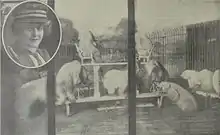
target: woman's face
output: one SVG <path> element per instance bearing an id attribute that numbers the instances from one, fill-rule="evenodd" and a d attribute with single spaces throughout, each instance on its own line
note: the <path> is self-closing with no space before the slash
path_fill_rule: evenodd
<path id="1" fill-rule="evenodd" d="M 15 35 L 17 35 L 17 40 L 19 40 L 21 44 L 22 42 L 23 47 L 28 49 L 33 48 L 38 48 L 40 44 L 40 43 L 42 40 L 44 34 L 43 25 L 39 24 L 27 24 L 25 25 L 20 25 L 19 32 Z"/>

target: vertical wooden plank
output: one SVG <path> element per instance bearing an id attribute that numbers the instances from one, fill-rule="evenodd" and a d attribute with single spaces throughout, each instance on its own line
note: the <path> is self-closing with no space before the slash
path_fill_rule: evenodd
<path id="1" fill-rule="evenodd" d="M 190 37 L 188 41 L 189 46 L 188 44 L 189 48 L 190 49 L 188 49 L 190 53 L 188 54 L 189 58 L 189 62 L 190 68 L 191 70 L 193 68 L 192 61 L 192 45 L 194 44 L 193 41 L 194 31 L 193 27 L 190 27 L 190 31 L 191 31 Z"/>
<path id="2" fill-rule="evenodd" d="M 220 31 L 220 22 L 218 19 L 217 23 L 217 27 L 216 30 L 217 28 L 216 37 L 217 38 L 216 45 L 216 53 L 215 58 L 216 56 L 216 68 L 215 66 L 216 69 L 220 68 L 220 60 L 219 59 L 220 55 L 220 51 L 217 50 L 220 50 L 220 35 L 219 37 Z"/>
<path id="3" fill-rule="evenodd" d="M 2 8 L 3 7 L 3 2 L 2 1 L 0 1 L 0 22 L 1 24 L 0 24 L 0 29 L 1 31 L 0 32 L 2 32 L 3 21 L 4 21 L 4 18 L 3 18 L 3 9 Z M 0 50 L 2 46 L 2 35 L 0 36 Z M 1 33 L 2 34 L 2 33 Z M 1 101 L 0 101 L 1 102 Z"/>
<path id="4" fill-rule="evenodd" d="M 204 23 L 204 27 L 203 25 L 204 29 L 204 33 L 205 35 L 203 47 L 204 47 L 205 53 L 204 51 L 205 57 L 205 65 L 204 63 L 203 68 L 209 68 L 210 67 L 209 63 L 210 65 L 209 59 L 209 55 L 210 47 L 208 43 L 209 38 L 210 40 L 210 34 L 209 36 L 210 30 L 210 25 L 209 24 L 211 23 Z"/>
<path id="5" fill-rule="evenodd" d="M 184 46 L 184 52 L 183 53 L 184 54 L 184 69 L 183 70 L 187 68 L 187 64 L 186 61 L 187 61 L 187 55 L 186 55 L 187 48 L 189 48 L 185 45 L 186 44 L 187 40 L 186 40 L 187 35 L 186 35 L 186 30 L 187 30 L 186 27 L 182 27 L 182 33 L 181 34 L 183 34 L 183 41 L 185 42 L 182 44 Z M 183 72 L 183 71 L 180 71 Z M 184 53 L 185 52 L 185 53 Z"/>
<path id="6" fill-rule="evenodd" d="M 196 55 L 196 51 L 195 47 L 197 46 L 198 32 L 198 25 L 196 24 L 193 29 L 194 29 L 193 41 L 192 50 L 192 68 L 195 69 L 196 69 L 195 63 L 196 61 L 195 57 Z"/>
<path id="7" fill-rule="evenodd" d="M 200 28 L 198 24 L 196 24 L 196 26 L 195 33 L 196 31 L 195 36 L 195 43 L 193 49 L 193 61 L 194 69 L 198 70 L 198 63 L 197 65 L 198 61 L 197 63 L 198 51 L 197 47 L 198 49 L 200 44 L 197 42 L 200 40 L 200 36 L 199 32 Z"/>
<path id="8" fill-rule="evenodd" d="M 130 0 L 126 1 L 128 2 L 128 104 L 129 122 L 129 135 L 136 135 L 136 76 L 135 78 L 136 73 L 136 69 L 135 65 L 136 60 L 135 41 L 135 0 Z"/>
<path id="9" fill-rule="evenodd" d="M 186 49 L 185 54 L 186 58 L 185 61 L 186 65 L 185 69 L 189 69 L 190 66 L 189 61 L 190 60 L 189 55 L 190 51 L 189 53 L 189 42 L 190 34 L 190 30 L 188 26 L 186 28 L 186 32 L 185 43 Z"/>
<path id="10" fill-rule="evenodd" d="M 167 55 L 167 47 L 168 43 L 167 45 L 168 41 L 167 43 L 169 36 L 168 34 L 167 36 L 167 32 L 163 33 L 162 31 L 160 34 L 160 38 L 162 38 L 164 49 L 164 63 L 161 64 L 166 65 L 165 68 L 169 71 L 167 72 L 171 71 L 168 69 L 170 68 L 168 62 L 168 60 L 170 56 Z"/>
<path id="11" fill-rule="evenodd" d="M 55 83 L 56 82 L 55 77 L 54 68 L 55 64 L 54 63 L 54 58 L 53 61 L 52 59 L 48 65 L 48 69 L 47 84 L 47 105 L 48 111 L 48 135 L 55 135 L 56 133 L 55 116 L 55 92 L 56 88 Z M 53 0 L 48 0 L 47 3 L 53 10 L 55 7 L 55 1 Z M 59 33 L 53 32 L 52 33 L 49 38 L 51 39 L 48 41 L 52 41 L 54 40 L 53 37 L 57 37 L 53 35 Z M 52 25 L 52 30 L 53 30 L 57 29 L 55 25 Z M 52 47 L 53 42 L 50 42 L 50 43 Z M 54 19 L 56 18 L 52 18 Z M 55 20 L 51 20 L 53 21 Z"/>
<path id="12" fill-rule="evenodd" d="M 204 36 L 205 34 L 204 38 L 204 42 L 203 46 L 204 50 L 204 54 L 205 58 L 204 56 L 205 60 L 204 58 L 204 64 L 202 68 L 208 68 L 209 66 L 209 49 L 210 51 L 208 44 L 208 42 L 207 42 L 209 38 L 208 34 L 210 30 L 209 29 L 209 25 L 206 23 L 203 24 L 204 26 L 203 25 L 204 29 Z"/>
<path id="13" fill-rule="evenodd" d="M 94 81 L 94 97 L 98 97 L 96 98 L 100 97 L 99 83 L 99 74 L 98 73 L 100 66 L 96 65 L 93 66 Z"/>
<path id="14" fill-rule="evenodd" d="M 187 69 L 192 69 L 191 52 L 192 41 L 191 38 L 192 40 L 193 31 L 191 26 L 190 25 L 187 29 L 187 38 L 186 43 L 187 49 L 186 53 L 187 57 L 187 62 L 186 60 L 187 65 Z"/>
<path id="15" fill-rule="evenodd" d="M 1 107 L 0 116 L 1 121 L 0 126 L 0 133 L 3 134 L 4 133 L 2 129 L 3 126 L 1 125 L 5 125 L 1 123 L 3 122 L 1 115 L 2 117 L 2 111 L 4 111 L 2 108 L 3 104 L 2 106 L 2 83 L 1 81 L 1 86 L 0 95 L 1 99 L 0 97 L 0 103 Z M 0 23 L 0 29 L 1 31 L 0 32 L 2 32 L 2 27 L 3 23 L 1 22 L 3 22 L 2 15 L 2 10 L 1 9 L 3 5 L 2 6 L 2 1 L 0 1 L 0 21 L 1 25 Z M 0 35 L 0 51 L 2 48 L 2 35 Z M 2 72 L 1 74 L 2 70 L 2 64 L 0 67 L 0 72 L 1 70 L 0 75 L 2 78 Z M 0 54 L 1 64 L 3 63 L 2 60 L 2 54 Z"/>
<path id="16" fill-rule="evenodd" d="M 215 40 L 213 47 L 213 51 L 215 55 L 213 55 L 213 60 L 214 60 L 213 64 L 214 62 L 213 67 L 214 65 L 213 70 L 215 70 L 217 66 L 217 60 L 216 62 L 217 58 L 218 57 L 216 57 L 218 52 L 216 51 L 217 49 L 216 44 L 217 46 L 217 35 L 218 37 L 217 32 L 217 26 L 218 28 L 217 23 L 218 25 L 217 21 L 215 21 L 213 29 L 214 33 L 214 36 L 213 36 Z"/>
<path id="17" fill-rule="evenodd" d="M 190 50 L 189 56 L 190 61 L 189 59 L 190 62 L 190 69 L 193 69 L 193 49 L 192 49 L 194 45 L 195 32 L 195 28 L 194 27 L 190 27 L 191 31 L 191 34 L 189 42 L 188 40 L 189 48 L 189 52 Z"/>
<path id="18" fill-rule="evenodd" d="M 187 43 L 186 41 L 187 47 L 187 58 L 188 56 L 187 63 L 187 69 L 191 69 L 192 67 L 191 61 L 192 63 L 191 58 L 191 46 L 190 42 L 192 38 L 192 34 L 193 32 L 191 27 L 190 26 L 187 30 Z"/>
<path id="19" fill-rule="evenodd" d="M 212 66 L 213 71 L 216 69 L 217 65 L 216 59 L 217 57 L 216 56 L 218 52 L 216 51 L 217 47 L 216 49 L 217 41 L 217 21 L 214 21 L 213 28 L 212 26 L 213 30 L 213 35 L 214 33 L 213 37 L 215 41 L 213 43 L 212 48 L 213 46 L 212 50 L 214 54 L 213 56 L 212 54 L 213 60 L 213 68 Z"/>
<path id="20" fill-rule="evenodd" d="M 200 61 L 201 63 L 200 67 L 201 66 L 204 67 L 205 65 L 204 61 L 205 63 L 205 58 L 204 60 L 205 56 L 205 43 L 203 42 L 201 48 L 200 52 L 201 50 L 200 54 L 202 54 L 202 56 L 199 56 L 203 58 L 199 60 L 202 60 Z M 205 28 L 206 29 L 204 25 L 203 27 L 203 31 L 204 35 L 203 39 L 205 39 L 204 41 L 206 41 L 205 37 L 206 37 L 205 30 L 206 32 Z"/>
<path id="21" fill-rule="evenodd" d="M 210 37 L 211 41 L 209 46 L 212 47 L 209 49 L 211 49 L 209 53 L 210 55 L 211 53 L 209 61 L 210 60 L 211 61 L 211 64 L 210 62 L 211 66 L 211 68 L 209 69 L 213 71 L 215 66 L 215 58 L 214 60 L 215 54 L 216 54 L 214 49 L 215 45 L 214 37 L 215 38 L 214 36 L 215 32 L 214 26 L 215 28 L 215 22 L 214 20 L 211 24 L 211 28 L 210 26 L 211 30 L 211 33 L 209 33 L 211 38 Z"/>
<path id="22" fill-rule="evenodd" d="M 167 69 L 169 69 L 167 62 L 167 42 L 165 41 L 169 40 L 167 39 L 171 37 L 169 36 L 164 35 L 166 34 L 162 34 L 158 32 L 158 36 L 159 34 L 161 39 L 162 36 L 163 45 L 164 47 L 164 51 L 163 55 L 164 59 L 162 64 L 165 65 L 166 64 L 165 68 Z M 169 71 L 170 70 L 168 70 L 168 71 Z"/>

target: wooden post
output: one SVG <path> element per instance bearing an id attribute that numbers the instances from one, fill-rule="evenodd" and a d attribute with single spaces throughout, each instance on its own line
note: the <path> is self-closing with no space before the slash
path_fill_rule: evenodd
<path id="1" fill-rule="evenodd" d="M 128 104 L 129 122 L 129 135 L 136 135 L 136 76 L 136 69 L 135 65 L 136 59 L 135 38 L 135 6 L 135 0 L 128 0 Z"/>
<path id="2" fill-rule="evenodd" d="M 99 83 L 99 76 L 98 72 L 100 67 L 99 65 L 95 65 L 93 66 L 94 78 L 94 97 L 100 97 Z"/>
<path id="3" fill-rule="evenodd" d="M 56 83 L 55 73 L 55 69 L 54 58 L 53 61 L 52 59 L 48 65 L 47 85 L 47 97 L 48 119 L 48 135 L 56 135 L 56 131 L 55 116 L 55 99 L 56 95 L 55 94 L 56 88 L 55 81 Z M 52 38 L 57 36 L 54 35 L 59 33 L 53 32 L 52 33 L 49 38 L 51 39 L 48 41 L 52 41 L 48 44 L 52 47 L 54 39 Z M 54 0 L 48 0 L 47 3 L 53 10 L 55 8 L 55 4 Z M 57 26 L 52 25 L 52 31 L 57 29 L 59 29 L 55 27 Z M 55 22 L 55 18 L 51 18 L 53 23 L 54 20 Z"/>
<path id="4" fill-rule="evenodd" d="M 2 28 L 4 19 L 3 15 L 3 11 L 2 6 L 3 8 L 3 3 L 4 2 L 0 1 L 0 17 L 1 23 L 0 28 L 1 32 L 2 32 Z M 0 38 L 1 41 L 0 42 L 0 50 L 2 47 L 2 35 Z M 2 34 L 2 33 L 1 33 L 1 34 Z"/>
<path id="5" fill-rule="evenodd" d="M 66 116 L 69 117 L 70 115 L 70 108 L 71 102 L 67 101 L 65 102 L 66 112 Z"/>

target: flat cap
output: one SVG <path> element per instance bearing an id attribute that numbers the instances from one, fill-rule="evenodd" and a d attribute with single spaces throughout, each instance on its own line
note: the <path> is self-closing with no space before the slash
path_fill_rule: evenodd
<path id="1" fill-rule="evenodd" d="M 17 22 L 35 23 L 46 23 L 48 21 L 47 14 L 48 7 L 45 5 L 41 3 L 37 2 L 31 2 L 33 1 L 25 3 L 24 3 L 20 5 L 16 8 L 15 9 L 12 13 L 13 13 L 14 21 Z"/>

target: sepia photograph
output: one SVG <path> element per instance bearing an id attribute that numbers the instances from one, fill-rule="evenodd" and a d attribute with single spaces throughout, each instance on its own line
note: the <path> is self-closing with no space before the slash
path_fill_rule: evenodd
<path id="1" fill-rule="evenodd" d="M 57 49 L 53 50 L 52 56 L 48 51 L 49 45 L 48 47 L 46 39 L 51 31 L 51 25 L 57 25 L 52 23 L 51 18 L 47 17 L 50 11 L 53 15 L 53 11 L 47 5 L 37 2 L 31 1 L 22 3 L 21 3 L 12 9 L 6 18 L 5 22 L 3 25 L 3 34 L 2 32 L 3 38 L 3 44 L 9 57 L 17 64 L 20 66 L 28 68 L 36 68 L 44 66 L 47 63 L 55 56 L 58 50 L 61 40 L 61 30 L 60 33 L 60 37 L 54 37 L 54 40 L 60 41 L 53 45 L 57 47 Z M 58 23 L 58 27 L 60 27 Z"/>
<path id="2" fill-rule="evenodd" d="M 220 135 L 220 22 L 220 0 L 0 0 L 1 18 L 1 119 L 1 135 L 7 135 Z"/>

